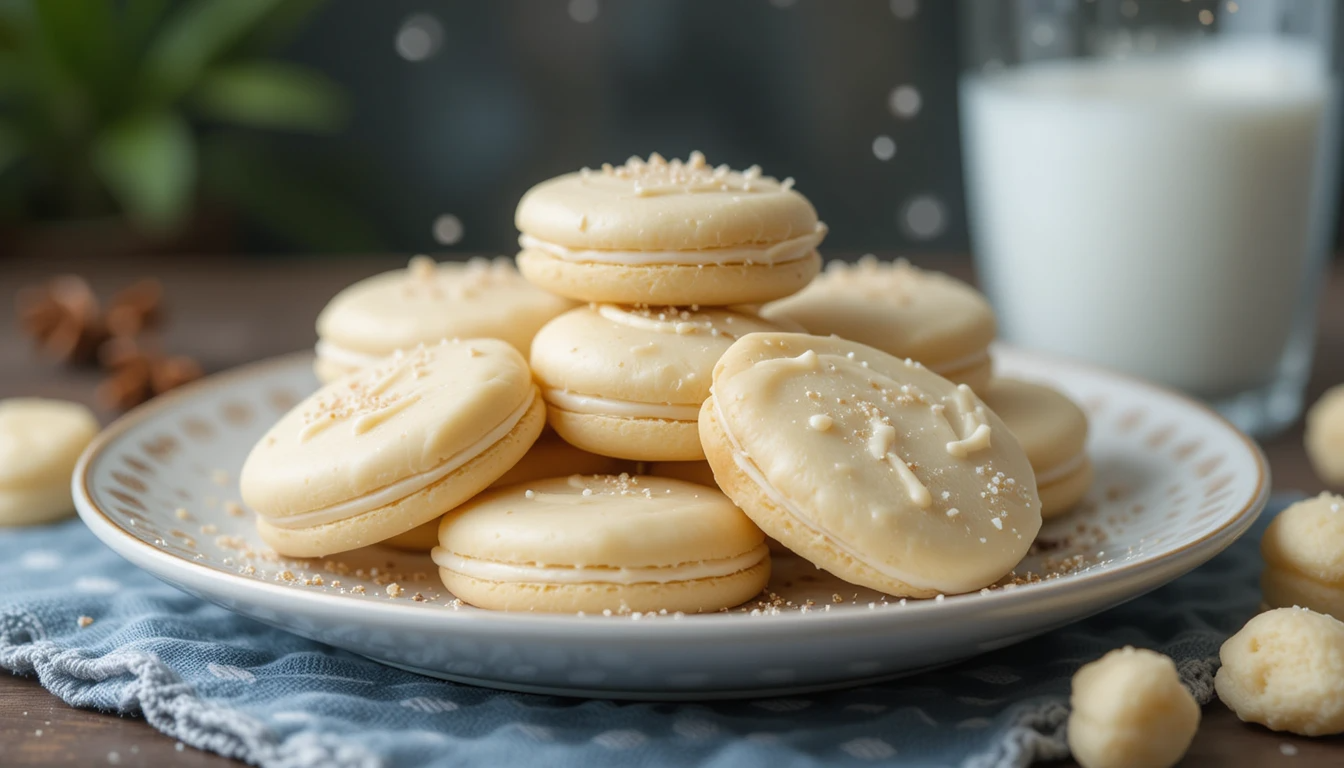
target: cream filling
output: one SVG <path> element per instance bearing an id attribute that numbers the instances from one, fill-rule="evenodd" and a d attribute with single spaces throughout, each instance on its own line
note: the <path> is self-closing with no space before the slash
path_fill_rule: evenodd
<path id="1" fill-rule="evenodd" d="M 941 363 L 936 366 L 926 366 L 933 372 L 945 378 L 950 374 L 959 373 L 983 363 L 989 360 L 989 352 L 987 348 L 978 352 L 959 358 Z"/>
<path id="2" fill-rule="evenodd" d="M 826 225 L 819 222 L 812 233 L 768 245 L 751 245 L 695 250 L 643 251 L 575 249 L 545 241 L 523 233 L 519 239 L 520 246 L 527 250 L 537 250 L 567 262 L 611 264 L 629 266 L 662 265 L 771 265 L 788 263 L 805 258 L 815 250 L 827 233 Z"/>
<path id="3" fill-rule="evenodd" d="M 719 426 L 726 437 L 732 449 L 734 462 L 766 495 L 776 506 L 785 511 L 804 527 L 825 538 L 837 549 L 853 559 L 888 577 L 917 588 L 930 589 L 953 593 L 963 591 L 955 586 L 924 583 L 886 565 L 856 551 L 840 538 L 808 517 L 792 502 L 785 498 L 750 460 L 736 437 L 729 428 L 718 399 L 714 398 L 714 413 Z"/>
<path id="4" fill-rule="evenodd" d="M 1086 456 L 1086 452 L 1081 452 L 1072 458 L 1046 471 L 1034 473 L 1038 487 L 1058 481 L 1071 474 L 1083 466 Z"/>
<path id="5" fill-rule="evenodd" d="M 437 482 L 461 467 L 504 438 L 519 422 L 532 406 L 534 398 L 529 398 L 489 433 L 434 468 L 402 479 L 371 492 L 323 508 L 285 517 L 264 517 L 267 523 L 277 528 L 299 529 L 317 526 L 351 518 L 384 507 L 424 489 Z"/>
<path id="6" fill-rule="evenodd" d="M 544 390 L 544 398 L 548 404 L 552 404 L 566 411 L 582 414 L 630 418 L 653 419 L 685 421 L 697 421 L 700 409 L 698 405 L 645 403 L 577 394 L 561 389 L 552 389 Z"/>
<path id="7" fill-rule="evenodd" d="M 315 351 L 318 358 L 338 365 L 350 368 L 362 368 L 367 367 L 382 360 L 385 356 L 374 355 L 351 350 L 329 341 L 319 340 L 316 345 Z"/>
<path id="8" fill-rule="evenodd" d="M 486 581 L 512 583 L 562 584 L 605 583 L 625 585 L 652 583 L 657 584 L 726 577 L 754 567 L 769 557 L 769 547 L 763 543 L 748 552 L 735 557 L 658 567 L 557 567 L 541 565 L 523 565 L 466 557 L 448 551 L 441 547 L 434 547 L 431 556 L 436 565 L 467 577 Z"/>

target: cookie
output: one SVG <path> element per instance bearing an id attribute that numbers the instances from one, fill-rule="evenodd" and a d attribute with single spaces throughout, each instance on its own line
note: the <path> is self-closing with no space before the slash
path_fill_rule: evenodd
<path id="1" fill-rule="evenodd" d="M 697 423 L 700 406 L 708 396 L 714 364 L 737 338 L 753 332 L 778 330 L 774 325 L 751 314 L 721 309 L 642 308 L 604 304 L 577 308 L 551 321 L 537 334 L 532 349 L 531 366 L 547 403 L 549 424 L 564 440 L 591 452 L 627 459 L 650 461 L 686 461 L 703 459 Z"/>
<path id="2" fill-rule="evenodd" d="M 1303 608 L 1279 608 L 1256 616 L 1223 644 L 1220 650 L 1221 667 L 1214 678 L 1217 695 L 1242 721 L 1258 723 L 1276 731 L 1285 731 L 1307 736 L 1323 736 L 1344 733 L 1344 624 L 1334 618 Z"/>
<path id="3" fill-rule="evenodd" d="M 1308 411 L 1306 416 L 1305 445 L 1310 462 L 1317 475 L 1327 486 L 1344 487 L 1344 385 L 1337 385 L 1326 392 Z"/>
<path id="4" fill-rule="evenodd" d="M 1283 511 L 1270 523 L 1261 540 L 1261 552 L 1266 565 L 1261 578 L 1263 602 L 1271 607 L 1300 606 L 1344 620 L 1344 497 L 1324 493 L 1315 498 L 1297 502 Z"/>
<path id="5" fill-rule="evenodd" d="M 540 183 L 525 194 L 516 211 L 516 224 L 521 233 L 518 266 L 526 278 L 547 291 L 582 301 L 687 306 L 694 304 L 710 306 L 762 303 L 795 293 L 815 276 L 822 262 L 816 249 L 827 233 L 807 199 L 793 189 L 792 178 L 781 182 L 763 175 L 757 166 L 740 172 L 708 166 L 703 155 L 695 151 L 685 163 L 652 154 L 647 162 L 633 156 L 623 165 L 568 174 Z"/>
<path id="6" fill-rule="evenodd" d="M 943 273 L 919 269 L 902 260 L 883 262 L 867 255 L 855 265 L 832 261 L 822 275 L 797 295 L 766 305 L 760 312 L 767 319 L 788 318 L 815 335 L 834 335 L 867 345 L 897 357 L 913 359 L 934 372 L 957 383 L 966 383 L 978 392 L 990 379 L 992 368 L 989 346 L 996 336 L 996 322 L 988 301 L 972 287 Z"/>
<path id="7" fill-rule="evenodd" d="M 995 378 L 982 390 L 983 402 L 1000 417 L 1025 451 L 1034 471 L 1043 517 L 1049 519 L 1071 510 L 1087 493 L 1093 481 L 1093 466 L 1086 452 L 1088 421 L 1083 410 L 1065 395 L 1048 386 L 1007 378 Z"/>
<path id="8" fill-rule="evenodd" d="M 256 511 L 259 536 L 281 554 L 294 557 L 322 556 L 376 543 L 426 523 L 485 489 L 516 464 L 542 433 L 546 409 L 521 355 L 506 342 L 490 339 L 441 342 L 393 354 L 378 364 L 325 386 L 282 417 L 253 448 L 242 469 L 240 481 L 243 500 Z"/>
<path id="9" fill-rule="evenodd" d="M 1200 706 L 1182 683 L 1174 662 L 1164 655 L 1148 650 L 1126 647 L 1111 652 L 1079 669 L 1072 679 L 1071 708 L 1067 729 L 1067 740 L 1074 759 L 1084 768 L 1169 768 L 1179 762 L 1189 748 L 1201 720 Z"/>
<path id="10" fill-rule="evenodd" d="M 396 350 L 453 338 L 497 338 L 508 342 L 526 357 L 533 336 L 544 323 L 575 305 L 571 302 L 537 289 L 521 277 L 509 258 L 474 258 L 464 263 L 436 263 L 428 257 L 416 256 L 406 269 L 383 273 L 351 285 L 335 296 L 318 317 L 315 371 L 324 383 L 372 364 Z"/>
<path id="11" fill-rule="evenodd" d="M 735 606 L 757 595 L 769 581 L 770 561 L 763 535 L 720 491 L 671 479 L 624 475 L 574 476 L 521 483 L 484 494 L 444 517 L 439 530 L 440 545 L 431 552 L 445 586 L 457 597 L 477 607 L 499 610 L 550 612 L 707 612 Z"/>
<path id="12" fill-rule="evenodd" d="M 1029 460 L 1003 422 L 964 385 L 956 385 L 913 363 L 840 338 L 765 333 L 749 335 L 734 343 L 715 368 L 712 395 L 702 407 L 699 424 L 702 443 L 720 486 L 765 532 L 792 551 L 842 579 L 894 595 L 924 597 L 977 590 L 995 582 L 1019 563 L 1041 526 L 1040 506 Z"/>
<path id="13" fill-rule="evenodd" d="M 0 527 L 48 523 L 74 512 L 71 489 L 72 475 L 79 457 L 98 432 L 98 424 L 92 413 L 82 405 L 59 400 L 35 398 L 0 399 Z"/>
<path id="14" fill-rule="evenodd" d="M 615 474 L 633 470 L 633 463 L 584 451 L 562 440 L 552 430 L 546 430 L 521 460 L 489 487 L 496 488 L 523 482 L 570 475 Z M 388 539 L 383 544 L 405 550 L 427 552 L 438 544 L 438 518 L 416 528 Z"/>

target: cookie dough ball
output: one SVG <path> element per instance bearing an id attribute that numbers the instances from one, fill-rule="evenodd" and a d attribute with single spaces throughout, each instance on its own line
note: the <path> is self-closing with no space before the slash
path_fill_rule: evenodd
<path id="1" fill-rule="evenodd" d="M 1078 670 L 1072 679 L 1071 714 L 1068 723 L 1068 743 L 1075 759 L 1085 768 L 1164 768 L 1175 765 L 1187 751 L 1200 723 L 1200 707 L 1181 682 L 1171 658 L 1149 650 L 1126 647 L 1111 652 Z"/>
<path id="2" fill-rule="evenodd" d="M 1327 391 L 1308 411 L 1306 419 L 1305 443 L 1309 459 L 1318 477 L 1329 486 L 1344 487 L 1344 384 L 1340 384 Z"/>
<path id="3" fill-rule="evenodd" d="M 98 432 L 97 421 L 88 409 L 76 403 L 41 398 L 14 398 L 0 401 L 0 526 L 28 525 L 46 523 L 66 516 L 72 512 L 71 477 L 79 457 Z"/>
<path id="4" fill-rule="evenodd" d="M 1334 618 L 1303 608 L 1278 608 L 1256 616 L 1224 643 L 1220 650 L 1222 666 L 1214 679 L 1218 697 L 1244 721 L 1259 723 L 1273 730 L 1290 732 L 1306 736 L 1322 736 L 1344 733 L 1344 624 Z"/>
<path id="5" fill-rule="evenodd" d="M 1261 579 L 1263 601 L 1272 608 L 1300 606 L 1344 620 L 1344 497 L 1324 493 L 1317 497 L 1299 502 L 1284 510 L 1268 527 L 1261 541 L 1261 552 L 1266 564 Z"/>

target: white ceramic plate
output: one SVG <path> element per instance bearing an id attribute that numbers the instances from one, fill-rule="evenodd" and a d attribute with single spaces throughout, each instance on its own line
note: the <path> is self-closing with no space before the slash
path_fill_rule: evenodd
<path id="1" fill-rule="evenodd" d="M 1270 485 L 1265 459 L 1257 447 L 1216 414 L 1184 397 L 1100 370 L 1005 348 L 995 352 L 1001 373 L 1053 383 L 1085 406 L 1092 420 L 1089 450 L 1096 467 L 1096 484 L 1081 509 L 1044 527 L 1035 550 L 1018 568 L 1016 584 L 934 601 L 901 601 L 846 584 L 793 557 L 777 557 L 769 597 L 727 613 L 686 616 L 658 615 L 575 616 L 494 613 L 462 605 L 443 589 L 428 558 L 377 546 L 323 560 L 299 561 L 276 557 L 254 536 L 251 513 L 238 502 L 237 474 L 250 447 L 279 415 L 316 387 L 308 354 L 281 358 L 217 375 L 135 410 L 105 431 L 86 452 L 74 476 L 75 500 L 82 518 L 100 539 L 131 562 L 189 593 L 280 628 L 423 674 L 500 688 L 616 698 L 699 698 L 760 695 L 850 685 L 944 664 L 1032 637 L 1152 590 L 1210 559 L 1244 532 L 1262 509 Z"/>

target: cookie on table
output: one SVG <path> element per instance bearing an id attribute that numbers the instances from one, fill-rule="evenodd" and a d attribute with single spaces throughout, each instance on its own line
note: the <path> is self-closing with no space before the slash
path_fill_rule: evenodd
<path id="1" fill-rule="evenodd" d="M 247 458 L 240 477 L 242 497 L 256 512 L 259 535 L 278 552 L 293 557 L 322 556 L 380 542 L 433 520 L 483 490 L 515 466 L 542 433 L 546 409 L 524 359 L 511 345 L 495 339 L 450 340 L 393 354 L 376 365 L 327 385 L 291 410 L 257 443 Z"/>
<path id="2" fill-rule="evenodd" d="M 14 398 L 0 400 L 0 527 L 48 523 L 72 514 L 74 510 L 71 491 L 72 475 L 79 457 L 98 432 L 98 424 L 90 410 L 76 403 L 42 398 Z"/>
<path id="3" fill-rule="evenodd" d="M 503 257 L 436 264 L 430 257 L 416 256 L 406 269 L 383 273 L 351 285 L 335 296 L 318 317 L 315 371 L 324 383 L 374 363 L 396 350 L 453 338 L 497 338 L 508 342 L 526 357 L 533 335 L 547 321 L 575 305 L 571 302 L 537 289 L 521 277 L 511 259 Z"/>
<path id="4" fill-rule="evenodd" d="M 455 596 L 472 605 L 495 610 L 550 612 L 707 612 L 735 606 L 756 596 L 768 583 L 771 562 L 762 532 L 718 490 L 670 479 L 628 475 L 574 476 L 518 484 L 483 494 L 444 517 L 439 530 L 440 545 L 431 552 L 444 584 Z"/>
<path id="5" fill-rule="evenodd" d="M 924 597 L 977 590 L 995 582 L 1018 564 L 1041 526 L 1040 505 L 1028 457 L 1001 420 L 966 385 L 955 385 L 916 364 L 848 340 L 793 334 L 752 334 L 736 342 L 715 367 L 712 395 L 702 407 L 699 424 L 706 454 L 722 489 L 764 532 L 812 563 L 844 580 L 894 595 Z"/>
<path id="6" fill-rule="evenodd" d="M 1085 496 L 1093 481 L 1093 466 L 1086 452 L 1088 425 L 1086 414 L 1067 396 L 1048 386 L 1007 378 L 994 378 L 982 392 L 983 402 L 1000 417 L 1025 451 L 1034 471 L 1043 517 L 1049 519 L 1068 512 Z"/>
<path id="7" fill-rule="evenodd" d="M 1344 621 L 1344 497 L 1323 493 L 1314 498 L 1297 502 L 1280 513 L 1270 524 L 1263 535 L 1260 548 L 1265 564 L 1261 579 L 1262 601 L 1271 608 L 1300 606 Z"/>
<path id="8" fill-rule="evenodd" d="M 1201 718 L 1200 706 L 1182 683 L 1174 662 L 1167 656 L 1150 650 L 1125 647 L 1108 653 L 1100 659 L 1082 666 L 1072 678 L 1067 740 L 1074 759 L 1084 768 L 1168 768 L 1177 764 L 1186 753 L 1198 729 Z"/>
<path id="9" fill-rule="evenodd" d="M 635 463 L 587 452 L 568 443 L 547 429 L 521 460 L 489 487 L 497 488 L 522 482 L 573 475 L 617 474 L 633 471 Z M 438 542 L 438 518 L 416 528 L 388 539 L 382 544 L 410 551 L 429 552 Z"/>
<path id="10" fill-rule="evenodd" d="M 934 372 L 956 383 L 966 383 L 978 392 L 991 377 L 992 363 L 989 348 L 997 333 L 996 319 L 986 299 L 974 288 L 946 274 L 916 268 L 904 260 L 880 262 L 870 254 L 854 265 L 832 260 L 823 273 L 800 293 L 765 306 L 760 312 L 766 319 L 790 319 L 814 335 L 834 335 L 867 345 L 897 357 L 915 360 Z"/>
<path id="11" fill-rule="evenodd" d="M 527 279 L 547 291 L 583 301 L 681 306 L 755 304 L 786 296 L 802 288 L 816 275 L 821 263 L 817 248 L 827 232 L 809 201 L 792 188 L 794 182 L 763 176 L 757 166 L 741 172 L 709 166 L 700 152 L 693 152 L 687 161 L 667 161 L 655 153 L 646 162 L 634 156 L 623 165 L 568 174 L 540 183 L 525 194 L 516 211 L 516 224 L 521 233 L 518 266 Z"/>
<path id="12" fill-rule="evenodd" d="M 700 406 L 708 396 L 715 363 L 737 338 L 753 332 L 778 330 L 776 326 L 751 314 L 724 309 L 648 308 L 605 304 L 579 307 L 556 318 L 539 331 L 533 343 L 530 366 L 546 400 L 549 424 L 564 440 L 591 452 L 628 459 L 650 461 L 687 461 L 703 459 L 697 424 Z"/>
<path id="13" fill-rule="evenodd" d="M 1324 484 L 1331 487 L 1344 487 L 1344 384 L 1339 384 L 1326 391 L 1306 413 L 1304 441 L 1308 457 L 1315 472 Z"/>

